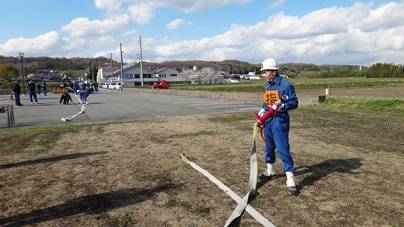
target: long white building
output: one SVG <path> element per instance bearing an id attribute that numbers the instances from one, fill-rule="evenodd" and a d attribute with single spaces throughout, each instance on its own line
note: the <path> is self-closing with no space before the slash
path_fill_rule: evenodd
<path id="1" fill-rule="evenodd" d="M 181 73 L 178 69 L 171 67 L 158 67 L 146 64 L 143 64 L 143 79 L 144 85 L 149 85 L 154 82 L 161 80 L 165 80 L 172 84 L 190 83 L 189 79 L 181 75 Z M 140 64 L 133 64 L 131 65 L 127 65 L 123 67 L 123 71 L 124 83 L 127 86 L 141 86 L 141 81 Z M 99 82 L 116 81 L 121 80 L 121 69 L 111 71 L 109 72 L 107 67 L 103 68 L 99 68 L 98 71 L 97 78 Z"/>

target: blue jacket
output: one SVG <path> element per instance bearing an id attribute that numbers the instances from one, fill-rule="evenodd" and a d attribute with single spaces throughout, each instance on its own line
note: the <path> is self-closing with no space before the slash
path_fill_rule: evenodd
<path id="1" fill-rule="evenodd" d="M 279 96 L 281 97 L 285 95 L 288 96 L 288 100 L 284 103 L 284 108 L 277 113 L 276 117 L 283 117 L 288 118 L 288 110 L 296 109 L 298 106 L 298 98 L 294 89 L 293 85 L 279 76 L 277 76 L 274 81 L 273 83 L 266 82 L 264 85 L 264 90 L 278 90 L 279 92 Z M 264 102 L 263 101 L 262 108 L 264 108 L 267 112 L 268 108 L 268 107 L 266 103 Z"/>
<path id="2" fill-rule="evenodd" d="M 32 81 L 31 80 L 28 84 L 29 90 L 30 92 L 35 93 L 36 89 L 35 91 L 36 86 L 35 88 L 35 83 Z"/>

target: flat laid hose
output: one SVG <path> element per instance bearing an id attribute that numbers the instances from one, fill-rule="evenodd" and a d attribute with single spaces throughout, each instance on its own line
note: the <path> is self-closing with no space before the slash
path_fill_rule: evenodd
<path id="1" fill-rule="evenodd" d="M 254 124 L 253 133 L 253 146 L 250 152 L 250 172 L 249 183 L 250 191 L 242 198 L 235 193 L 218 179 L 207 171 L 202 168 L 191 161 L 184 155 L 186 154 L 181 154 L 182 160 L 196 170 L 208 178 L 212 182 L 228 195 L 235 201 L 238 203 L 238 204 L 226 222 L 224 226 L 236 226 L 239 216 L 240 218 L 244 211 L 246 211 L 255 219 L 264 226 L 273 227 L 273 224 L 250 205 L 248 204 L 250 200 L 256 193 L 257 179 L 258 171 L 256 147 L 256 136 L 259 129 L 257 125 L 258 124 Z"/>
<path id="2" fill-rule="evenodd" d="M 63 118 L 63 116 L 61 119 L 63 122 L 70 121 L 77 117 L 78 116 L 84 113 L 86 108 L 86 106 L 80 99 L 74 91 L 73 92 L 73 93 L 78 102 L 79 103 L 81 104 L 80 111 L 77 113 L 73 115 L 68 116 Z"/>

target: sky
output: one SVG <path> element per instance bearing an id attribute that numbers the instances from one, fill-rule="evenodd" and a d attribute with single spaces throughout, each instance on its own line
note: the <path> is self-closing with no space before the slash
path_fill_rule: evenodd
<path id="1" fill-rule="evenodd" d="M 119 44 L 122 43 L 124 61 L 137 61 L 139 57 L 139 37 L 142 36 L 143 60 L 158 62 L 173 60 L 210 60 L 217 61 L 232 59 L 258 63 L 269 57 L 275 58 L 281 63 L 292 62 L 322 64 L 358 64 L 369 65 L 380 62 L 404 64 L 404 1 L 391 1 L 375 0 L 371 1 L 287 0 L 57 0 L 2 0 L 0 11 L 0 56 L 17 56 L 22 51 L 26 57 L 48 56 L 53 57 L 92 57 L 112 55 L 114 59 L 119 60 Z"/>

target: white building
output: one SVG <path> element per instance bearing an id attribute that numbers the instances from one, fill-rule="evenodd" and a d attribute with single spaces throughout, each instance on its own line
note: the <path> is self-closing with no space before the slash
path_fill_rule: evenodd
<path id="1" fill-rule="evenodd" d="M 162 67 L 152 66 L 147 64 L 143 64 L 143 81 L 144 85 L 149 85 L 160 80 L 165 80 L 172 84 L 191 83 L 187 78 L 182 76 L 179 70 L 175 68 L 171 67 Z M 131 65 L 124 66 L 123 70 L 124 84 L 128 86 L 141 86 L 141 81 L 140 64 L 133 64 Z M 121 71 L 120 69 L 108 72 L 104 69 L 100 68 L 98 71 L 97 79 L 101 79 L 98 81 L 114 81 L 121 80 Z"/>

